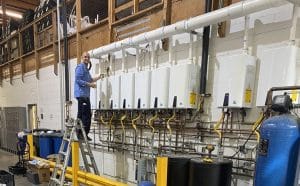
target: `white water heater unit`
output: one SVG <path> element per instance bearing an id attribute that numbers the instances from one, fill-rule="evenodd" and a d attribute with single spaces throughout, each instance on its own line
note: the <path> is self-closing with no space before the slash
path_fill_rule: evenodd
<path id="1" fill-rule="evenodd" d="M 218 107 L 241 108 L 248 108 L 252 107 L 253 99 L 253 93 L 255 80 L 256 66 L 256 57 L 243 53 L 236 54 L 232 54 L 217 56 L 218 64 L 219 62 L 219 67 L 217 87 L 217 103 Z"/>
<path id="2" fill-rule="evenodd" d="M 121 93 L 120 108 L 125 108 L 129 109 L 134 108 L 134 90 L 135 74 L 133 73 L 125 73 L 121 75 Z"/>
<path id="3" fill-rule="evenodd" d="M 177 107 L 178 108 L 195 108 L 197 104 L 197 92 L 199 92 L 199 85 L 200 79 L 199 81 L 200 68 L 198 65 L 192 64 L 184 64 L 180 65 L 176 65 L 170 68 L 170 80 L 169 95 L 169 99 L 168 104 L 169 108 Z"/>
<path id="4" fill-rule="evenodd" d="M 97 107 L 100 109 L 107 109 L 109 108 L 108 91 L 108 85 L 107 81 L 108 83 L 108 78 L 104 78 L 98 81 L 97 82 Z"/>
<path id="5" fill-rule="evenodd" d="M 169 87 L 170 69 L 169 67 L 168 67 L 164 67 L 156 69 L 155 68 L 152 72 L 151 77 L 151 95 L 150 108 L 168 108 Z"/>
<path id="6" fill-rule="evenodd" d="M 120 75 L 114 75 L 116 76 L 112 76 L 108 77 L 107 94 L 107 95 L 109 102 L 109 108 L 114 109 L 119 109 L 120 107 Z"/>
<path id="7" fill-rule="evenodd" d="M 138 108 L 145 109 L 150 107 L 150 102 L 151 84 L 151 71 L 143 71 L 135 73 L 135 97 L 134 108 Z"/>

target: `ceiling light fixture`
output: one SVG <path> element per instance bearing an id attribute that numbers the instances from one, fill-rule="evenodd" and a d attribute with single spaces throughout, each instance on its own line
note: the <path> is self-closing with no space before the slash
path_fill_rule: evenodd
<path id="1" fill-rule="evenodd" d="M 23 19 L 21 18 L 23 17 L 21 13 L 10 10 L 6 10 L 6 14 L 7 16 L 19 19 Z M 3 11 L 1 6 L 0 10 L 0 14 L 3 14 Z"/>

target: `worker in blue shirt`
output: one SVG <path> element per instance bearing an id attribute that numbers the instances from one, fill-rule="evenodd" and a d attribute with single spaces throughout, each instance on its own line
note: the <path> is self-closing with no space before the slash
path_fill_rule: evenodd
<path id="1" fill-rule="evenodd" d="M 89 72 L 88 66 L 91 62 L 90 61 L 90 57 L 89 53 L 85 52 L 84 52 L 82 56 L 82 63 L 78 64 L 75 70 L 75 80 L 74 91 L 74 95 L 78 102 L 78 109 L 77 118 L 81 120 L 83 124 L 87 137 L 87 138 L 90 142 L 91 138 L 88 135 L 88 134 L 90 130 L 92 112 L 91 114 L 90 93 L 90 88 L 96 88 L 96 84 L 95 82 L 101 78 L 101 75 L 97 76 L 99 77 L 92 78 Z M 78 134 L 78 138 L 82 138 L 83 137 L 81 131 L 79 131 Z"/>

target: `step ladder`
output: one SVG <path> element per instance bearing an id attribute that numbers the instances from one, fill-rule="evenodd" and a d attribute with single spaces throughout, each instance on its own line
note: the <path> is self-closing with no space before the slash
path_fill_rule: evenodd
<path id="1" fill-rule="evenodd" d="M 58 186 L 56 185 L 63 186 L 64 184 L 66 171 L 71 154 L 71 146 L 72 142 L 78 141 L 84 165 L 86 171 L 94 174 L 99 175 L 99 172 L 93 155 L 89 145 L 85 131 L 83 127 L 83 125 L 80 119 L 69 119 L 67 124 L 65 125 L 66 129 L 63 138 L 62 143 L 59 150 L 58 156 L 56 157 L 56 161 L 53 172 L 48 185 L 51 186 Z M 80 136 L 77 135 L 77 131 L 81 131 L 82 132 Z"/>

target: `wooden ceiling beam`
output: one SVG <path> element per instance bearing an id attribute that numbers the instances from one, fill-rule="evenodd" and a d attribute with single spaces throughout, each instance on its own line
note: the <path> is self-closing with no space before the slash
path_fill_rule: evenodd
<path id="1" fill-rule="evenodd" d="M 37 7 L 35 6 L 38 6 L 38 2 L 36 1 L 19 0 L 8 0 L 10 1 L 6 1 L 6 6 L 10 6 L 23 9 L 29 9 L 33 10 Z"/>

